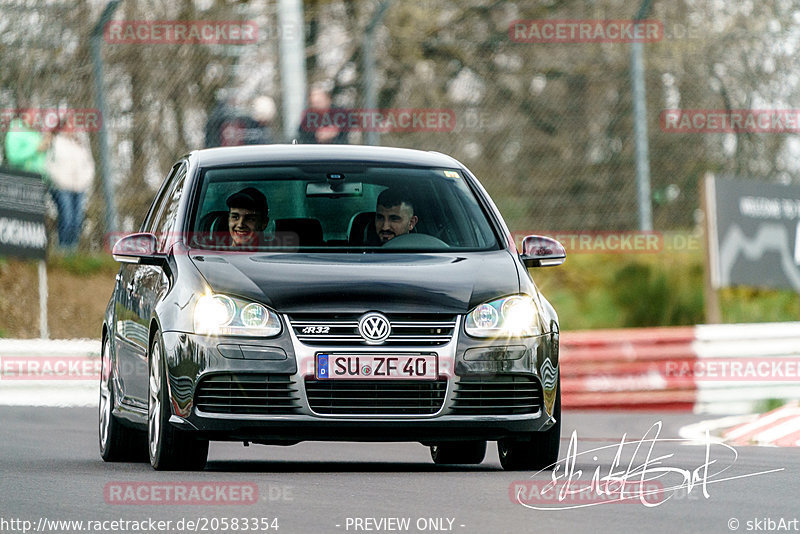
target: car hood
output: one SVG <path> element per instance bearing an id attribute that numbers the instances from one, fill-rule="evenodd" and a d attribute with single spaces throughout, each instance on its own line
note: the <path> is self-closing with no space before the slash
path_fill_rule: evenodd
<path id="1" fill-rule="evenodd" d="M 454 254 L 226 254 L 191 252 L 190 257 L 214 292 L 244 297 L 261 302 L 282 313 L 310 312 L 357 313 L 375 310 L 391 313 L 425 312 L 430 313 L 465 313 L 481 302 L 520 291 L 519 280 L 514 260 L 507 250 Z"/>

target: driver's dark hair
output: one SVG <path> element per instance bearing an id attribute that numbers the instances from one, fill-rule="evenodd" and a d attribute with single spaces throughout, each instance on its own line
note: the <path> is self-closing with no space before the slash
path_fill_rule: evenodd
<path id="1" fill-rule="evenodd" d="M 231 195 L 227 198 L 226 203 L 229 208 L 239 208 L 252 210 L 264 215 L 268 217 L 268 203 L 264 194 L 259 190 L 253 187 L 248 187 Z"/>
<path id="2" fill-rule="evenodd" d="M 414 211 L 414 204 L 411 198 L 412 198 L 408 190 L 404 188 L 395 187 L 386 189 L 380 193 L 377 200 L 377 204 L 386 208 L 390 208 L 401 205 L 403 203 L 407 204 L 411 209 L 413 215 Z"/>

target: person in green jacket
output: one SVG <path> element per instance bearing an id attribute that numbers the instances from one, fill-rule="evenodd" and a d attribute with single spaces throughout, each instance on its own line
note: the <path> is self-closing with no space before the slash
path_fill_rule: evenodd
<path id="1" fill-rule="evenodd" d="M 5 140 L 5 152 L 7 163 L 11 167 L 26 171 L 40 174 L 46 181 L 46 158 L 52 135 L 48 132 L 43 133 L 30 128 L 23 119 L 25 114 L 21 116 L 11 121 Z"/>

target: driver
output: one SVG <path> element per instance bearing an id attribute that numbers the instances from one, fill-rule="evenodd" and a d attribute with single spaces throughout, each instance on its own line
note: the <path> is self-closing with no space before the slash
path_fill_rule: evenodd
<path id="1" fill-rule="evenodd" d="M 256 247 L 261 243 L 263 236 L 262 232 L 266 229 L 269 220 L 267 199 L 263 193 L 254 187 L 249 187 L 229 196 L 226 202 L 229 209 L 228 216 L 228 226 L 233 247 Z"/>
<path id="2" fill-rule="evenodd" d="M 384 244 L 395 237 L 408 233 L 416 226 L 418 219 L 414 212 L 414 206 L 407 191 L 400 189 L 386 189 L 379 194 L 377 201 L 375 223 L 375 227 L 381 243 Z"/>

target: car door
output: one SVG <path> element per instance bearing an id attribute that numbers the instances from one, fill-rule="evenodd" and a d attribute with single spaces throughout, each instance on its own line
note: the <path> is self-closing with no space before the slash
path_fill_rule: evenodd
<path id="1" fill-rule="evenodd" d="M 118 373 L 123 402 L 141 409 L 147 409 L 148 368 L 147 357 L 149 341 L 149 327 L 155 305 L 168 284 L 167 277 L 160 267 L 148 265 L 124 264 L 121 269 L 116 301 L 116 318 Z M 177 208 L 183 189 L 187 167 L 184 162 L 173 167 L 158 195 L 140 231 L 157 234 L 159 242 L 159 251 L 163 252 L 172 235 Z"/>

